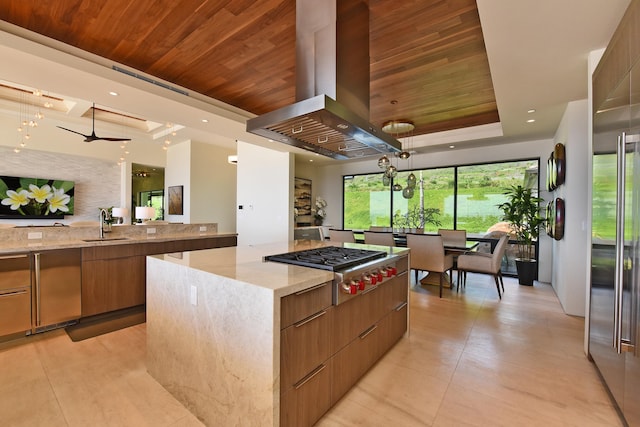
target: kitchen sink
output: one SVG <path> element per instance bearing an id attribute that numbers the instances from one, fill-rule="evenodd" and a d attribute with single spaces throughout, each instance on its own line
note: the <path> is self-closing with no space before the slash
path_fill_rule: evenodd
<path id="1" fill-rule="evenodd" d="M 83 239 L 84 242 L 96 242 L 109 241 L 128 240 L 128 238 L 126 237 L 115 237 L 111 238 L 103 238 L 87 239 Z"/>

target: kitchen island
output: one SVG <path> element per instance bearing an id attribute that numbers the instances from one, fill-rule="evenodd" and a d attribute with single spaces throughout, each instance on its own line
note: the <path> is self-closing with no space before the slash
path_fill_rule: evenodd
<path id="1" fill-rule="evenodd" d="M 258 426 L 309 425 L 333 405 L 407 330 L 408 272 L 408 249 L 350 244 L 336 244 L 364 248 L 383 249 L 400 260 L 398 275 L 347 302 L 336 306 L 331 304 L 332 271 L 263 261 L 263 256 L 332 245 L 328 242 L 302 240 L 276 244 L 226 248 L 151 256 L 147 257 L 147 369 L 152 376 L 207 425 L 254 425 Z M 326 359 L 308 371 L 301 377 L 288 373 L 290 367 L 300 365 L 302 360 L 326 352 Z M 349 365 L 360 351 L 366 353 L 365 361 L 354 367 Z M 347 324 L 356 325 L 359 330 L 352 335 Z M 372 325 L 360 326 L 360 318 Z M 299 344 L 297 339 L 308 339 L 307 344 Z M 307 350 L 319 344 L 319 350 Z M 312 309 L 304 309 L 306 305 L 317 307 Z M 307 338 L 295 337 L 299 332 Z M 367 319 L 374 312 L 375 319 Z"/>

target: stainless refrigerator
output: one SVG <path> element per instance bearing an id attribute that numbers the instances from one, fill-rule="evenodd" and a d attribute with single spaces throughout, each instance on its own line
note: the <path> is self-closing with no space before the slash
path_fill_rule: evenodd
<path id="1" fill-rule="evenodd" d="M 634 86 L 633 71 L 640 77 L 640 66 L 636 66 L 628 76 L 608 96 L 603 105 L 594 107 L 593 158 L 591 278 L 589 320 L 589 354 L 596 365 L 612 396 L 629 425 L 640 426 L 640 349 L 637 345 L 639 336 L 640 232 L 640 106 L 638 99 L 640 80 Z"/>

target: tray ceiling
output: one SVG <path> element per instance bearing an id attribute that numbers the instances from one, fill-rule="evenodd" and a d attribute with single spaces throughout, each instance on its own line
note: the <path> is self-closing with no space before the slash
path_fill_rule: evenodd
<path id="1" fill-rule="evenodd" d="M 295 0 L 263 0 L 158 2 L 153 0 L 111 0 L 107 2 L 88 0 L 65 2 L 53 0 L 9 0 L 0 9 L 0 19 L 68 44 L 258 115 L 283 107 L 295 101 Z M 498 114 L 482 31 L 475 0 L 419 0 L 400 2 L 370 0 L 371 20 L 370 38 L 371 46 L 370 121 L 377 126 L 394 119 L 408 119 L 416 124 L 415 135 L 499 122 Z"/>

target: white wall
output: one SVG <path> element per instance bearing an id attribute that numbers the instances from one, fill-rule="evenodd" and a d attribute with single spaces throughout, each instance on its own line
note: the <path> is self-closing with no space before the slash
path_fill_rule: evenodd
<path id="1" fill-rule="evenodd" d="M 227 156 L 236 152 L 231 150 L 205 143 L 193 141 L 187 141 L 177 144 L 171 145 L 167 151 L 167 165 L 165 171 L 165 194 L 168 195 L 168 187 L 175 186 L 183 186 L 183 215 L 168 215 L 168 197 L 165 198 L 165 219 L 171 222 L 198 223 L 218 223 L 218 232 L 235 232 L 236 226 L 235 202 L 236 198 L 236 166 L 227 163 Z"/>
<path id="2" fill-rule="evenodd" d="M 183 186 L 183 215 L 168 215 L 168 202 L 166 196 L 164 209 L 165 213 L 165 220 L 172 222 L 177 222 L 190 223 L 191 215 L 191 195 L 192 191 L 191 184 L 191 168 L 190 166 L 192 146 L 191 141 L 186 141 L 169 146 L 167 152 L 167 158 L 165 172 L 165 195 L 168 195 L 168 187 L 173 186 Z"/>
<path id="3" fill-rule="evenodd" d="M 555 142 L 565 144 L 566 160 L 565 184 L 560 185 L 548 199 L 562 198 L 565 202 L 565 223 L 563 240 L 553 241 L 553 273 L 552 284 L 564 310 L 568 315 L 585 316 L 586 286 L 586 264 L 588 260 L 585 250 L 589 243 L 590 225 L 588 221 L 589 202 L 588 197 L 588 187 L 589 179 L 588 168 L 590 152 L 588 141 L 589 126 L 588 121 L 588 100 L 569 102 L 556 134 Z"/>
<path id="4" fill-rule="evenodd" d="M 238 245 L 251 245 L 263 243 L 288 241 L 292 239 L 293 231 L 293 204 L 294 154 L 277 151 L 238 141 L 237 201 L 236 205 L 237 219 Z"/>
<path id="5" fill-rule="evenodd" d="M 237 166 L 227 162 L 228 155 L 235 154 L 235 150 L 231 150 L 209 144 L 198 142 L 191 142 L 191 172 L 190 223 L 204 223 L 213 222 L 218 223 L 218 232 L 236 232 L 236 208 Z"/>

